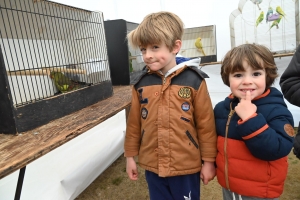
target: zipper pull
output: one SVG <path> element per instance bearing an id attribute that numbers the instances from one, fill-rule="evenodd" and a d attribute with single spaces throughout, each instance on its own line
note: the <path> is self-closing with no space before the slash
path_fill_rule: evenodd
<path id="1" fill-rule="evenodd" d="M 235 112 L 235 110 L 231 110 L 228 116 L 229 117 L 231 117 Z"/>
<path id="2" fill-rule="evenodd" d="M 226 125 L 227 126 L 229 126 L 230 120 L 232 116 L 235 112 L 235 110 L 231 110 L 229 114 L 228 115 L 228 119 Z"/>
<path id="3" fill-rule="evenodd" d="M 166 77 L 164 77 L 163 82 L 164 85 L 166 81 Z"/>

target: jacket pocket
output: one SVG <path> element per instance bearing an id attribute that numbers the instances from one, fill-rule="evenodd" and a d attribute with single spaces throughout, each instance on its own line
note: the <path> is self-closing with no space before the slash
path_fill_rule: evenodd
<path id="1" fill-rule="evenodd" d="M 194 145 L 198 150 L 199 146 L 192 136 L 189 131 L 186 131 L 186 134 L 189 139 Z"/>

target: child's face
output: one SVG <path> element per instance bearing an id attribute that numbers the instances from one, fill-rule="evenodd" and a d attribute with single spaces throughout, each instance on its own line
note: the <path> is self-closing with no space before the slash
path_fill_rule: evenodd
<path id="1" fill-rule="evenodd" d="M 244 59 L 243 64 L 243 66 L 245 70 L 246 71 L 235 72 L 230 74 L 229 77 L 230 89 L 234 96 L 240 99 L 245 97 L 246 91 L 250 90 L 251 94 L 251 99 L 253 99 L 258 96 L 264 93 L 264 92 L 266 88 L 266 73 L 264 69 L 254 70 Z"/>
<path id="2" fill-rule="evenodd" d="M 140 47 L 140 49 L 142 53 L 144 62 L 149 66 L 151 70 L 156 71 L 161 70 L 164 74 L 169 70 L 175 66 L 176 66 L 176 58 L 175 60 L 176 54 L 176 50 L 170 51 L 164 43 L 160 44 L 147 45 L 146 47 Z"/>

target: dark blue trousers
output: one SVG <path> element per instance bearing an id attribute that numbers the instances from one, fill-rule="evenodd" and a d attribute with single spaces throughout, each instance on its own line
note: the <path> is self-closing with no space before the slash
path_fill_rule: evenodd
<path id="1" fill-rule="evenodd" d="M 200 172 L 193 174 L 177 176 L 169 177 L 160 177 L 155 173 L 145 170 L 146 182 L 147 180 L 150 197 L 151 200 L 199 200 L 200 198 Z"/>

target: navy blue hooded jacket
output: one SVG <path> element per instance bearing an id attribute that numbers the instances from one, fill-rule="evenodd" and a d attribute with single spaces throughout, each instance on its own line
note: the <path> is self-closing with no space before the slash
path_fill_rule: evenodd
<path id="1" fill-rule="evenodd" d="M 238 140 L 242 140 L 254 156 L 260 159 L 269 161 L 278 159 L 288 155 L 291 150 L 293 141 L 294 138 L 289 135 L 284 128 L 286 124 L 290 124 L 293 128 L 294 126 L 293 118 L 284 101 L 283 96 L 278 89 L 270 87 L 270 93 L 264 97 L 252 101 L 257 107 L 257 116 L 251 118 L 242 124 L 238 124 L 239 116 L 235 113 L 232 117 L 229 127 L 228 138 Z M 224 137 L 226 124 L 230 110 L 230 104 L 232 101 L 232 110 L 240 101 L 236 98 L 232 98 L 228 97 L 224 100 L 216 105 L 214 111 L 216 120 L 216 124 L 218 136 Z M 256 136 L 246 140 L 242 138 L 247 136 L 255 132 L 267 124 L 268 128 Z"/>
<path id="2" fill-rule="evenodd" d="M 287 156 L 291 151 L 294 139 L 293 118 L 284 101 L 283 96 L 280 91 L 275 88 L 270 88 L 265 93 L 254 99 L 251 102 L 257 106 L 257 112 L 250 118 L 242 122 L 239 116 L 233 111 L 240 99 L 235 98 L 231 95 L 215 106 L 214 111 L 216 123 L 216 128 L 218 136 L 218 153 L 216 161 L 217 167 L 217 178 L 221 186 L 229 190 L 245 196 L 265 198 L 277 198 L 282 194 L 284 182 L 287 174 Z"/>

